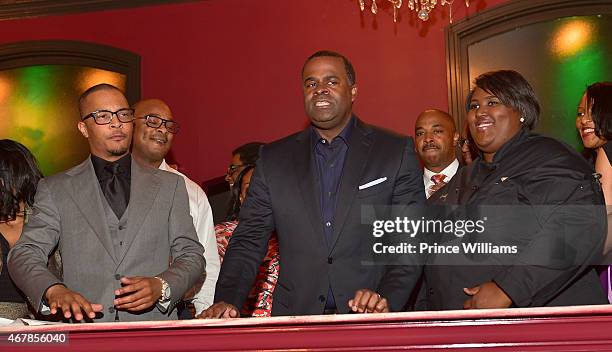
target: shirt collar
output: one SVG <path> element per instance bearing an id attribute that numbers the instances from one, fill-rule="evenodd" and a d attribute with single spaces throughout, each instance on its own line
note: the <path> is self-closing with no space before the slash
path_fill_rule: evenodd
<path id="1" fill-rule="evenodd" d="M 348 147 L 350 138 L 352 134 L 356 119 L 354 115 L 352 115 L 349 121 L 345 127 L 331 142 L 338 139 L 342 140 Z M 311 138 L 313 150 L 319 142 L 320 143 L 323 139 L 324 140 L 314 126 L 311 125 L 311 134 L 312 138 Z"/>
<path id="2" fill-rule="evenodd" d="M 97 178 L 101 180 L 109 176 L 110 172 L 106 168 L 107 166 L 115 164 L 119 164 L 119 172 L 129 177 L 131 170 L 131 156 L 128 152 L 128 154 L 113 162 L 108 161 L 92 154 L 91 155 L 91 161 L 93 165 Z"/>
<path id="3" fill-rule="evenodd" d="M 160 170 L 169 171 L 170 168 L 168 164 L 166 163 L 165 158 L 163 158 L 161 163 L 159 167 Z"/>
<path id="4" fill-rule="evenodd" d="M 453 177 L 457 171 L 459 166 L 459 161 L 455 158 L 451 164 L 450 164 L 444 169 L 440 172 L 435 172 L 430 170 L 426 168 L 424 168 L 424 177 L 426 180 L 430 180 L 433 175 L 439 174 L 443 174 L 449 179 Z"/>

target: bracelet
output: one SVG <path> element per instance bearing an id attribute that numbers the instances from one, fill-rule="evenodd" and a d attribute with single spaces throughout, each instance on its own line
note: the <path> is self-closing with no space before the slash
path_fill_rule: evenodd
<path id="1" fill-rule="evenodd" d="M 156 277 L 158 276 L 154 277 L 159 280 L 161 282 L 162 286 L 161 291 L 162 289 L 161 295 L 159 299 L 159 302 L 166 302 L 170 300 L 170 295 L 169 291 L 170 291 L 167 281 L 160 277 Z"/>

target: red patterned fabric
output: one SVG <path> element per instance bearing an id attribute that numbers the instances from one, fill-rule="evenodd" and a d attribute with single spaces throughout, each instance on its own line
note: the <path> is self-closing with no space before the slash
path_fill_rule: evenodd
<path id="1" fill-rule="evenodd" d="M 268 251 L 261 265 L 255 282 L 248 296 L 247 300 L 241 309 L 241 314 L 244 316 L 267 317 L 271 316 L 272 304 L 272 296 L 279 274 L 279 261 L 278 240 L 274 232 L 269 241 Z M 222 262 L 230 239 L 238 223 L 237 221 L 221 222 L 215 226 L 215 230 L 218 250 L 221 262 Z"/>
<path id="2" fill-rule="evenodd" d="M 433 181 L 435 185 L 443 184 L 447 184 L 444 181 L 444 180 L 446 177 L 446 175 L 442 174 L 436 174 L 431 176 L 431 180 Z"/>
<path id="3" fill-rule="evenodd" d="M 447 176 L 443 174 L 435 174 L 431 176 L 431 179 L 434 183 L 434 185 L 430 186 L 428 190 L 427 191 L 429 196 L 430 196 L 435 192 L 443 187 L 447 184 L 444 180 Z"/>

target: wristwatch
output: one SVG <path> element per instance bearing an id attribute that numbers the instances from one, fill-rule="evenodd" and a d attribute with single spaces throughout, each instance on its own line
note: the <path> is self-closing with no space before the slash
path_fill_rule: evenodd
<path id="1" fill-rule="evenodd" d="M 159 280 L 162 284 L 161 297 L 159 298 L 159 302 L 162 303 L 168 302 L 171 298 L 171 290 L 169 285 L 166 280 L 162 279 L 164 278 L 158 277 L 154 277 Z"/>

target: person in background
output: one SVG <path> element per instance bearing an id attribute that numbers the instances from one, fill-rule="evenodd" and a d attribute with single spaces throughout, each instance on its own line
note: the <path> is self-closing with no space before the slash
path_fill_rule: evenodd
<path id="1" fill-rule="evenodd" d="M 220 268 L 220 262 L 217 253 L 212 211 L 206 195 L 200 186 L 166 163 L 165 159 L 179 130 L 179 124 L 175 121 L 171 110 L 165 102 L 159 99 L 147 99 L 138 102 L 133 106 L 135 110 L 134 135 L 132 145 L 132 157 L 142 165 L 166 171 L 180 175 L 185 181 L 189 202 L 189 211 L 200 242 L 204 248 L 204 257 L 206 261 L 206 269 L 201 281 L 186 293 L 185 300 L 178 305 L 180 318 L 194 318 L 185 303 L 193 298 L 196 315 L 212 304 L 214 297 L 214 291 Z"/>
<path id="2" fill-rule="evenodd" d="M 245 303 L 241 308 L 241 316 L 267 317 L 271 316 L 272 304 L 272 296 L 278 279 L 279 269 L 279 264 L 278 241 L 274 234 L 269 240 L 267 253 L 261 265 L 254 284 L 250 291 Z M 235 177 L 235 182 L 231 190 L 233 203 L 239 206 L 232 207 L 232 213 L 228 214 L 228 218 L 223 222 L 216 225 L 215 230 L 217 238 L 218 253 L 222 261 L 224 256 L 229 242 L 234 231 L 238 225 L 238 217 L 240 210 L 240 205 L 244 203 L 250 182 L 254 169 L 254 165 L 248 165 Z"/>
<path id="3" fill-rule="evenodd" d="M 576 126 L 584 146 L 593 165 L 596 173 L 600 175 L 600 180 L 607 206 L 608 220 L 608 234 L 606 244 L 604 248 L 604 254 L 608 253 L 612 247 L 612 168 L 611 164 L 612 156 L 612 82 L 599 82 L 589 86 L 584 93 L 577 109 Z M 607 294 L 609 302 L 612 303 L 612 270 L 608 264 L 600 275 L 602 284 Z"/>
<path id="4" fill-rule="evenodd" d="M 600 82 L 589 86 L 582 97 L 578 109 L 576 121 L 576 125 L 585 148 L 592 152 L 592 160 L 594 164 L 595 171 L 601 175 L 600 179 L 607 205 L 612 205 L 612 167 L 610 163 L 612 159 L 612 82 Z"/>
<path id="5" fill-rule="evenodd" d="M 38 182 L 43 176 L 32 153 L 24 146 L 18 142 L 4 138 L 0 143 L 0 249 L 1 261 L 0 266 L 1 270 L 0 277 L 0 317 L 11 320 L 28 317 L 28 307 L 22 292 L 16 287 L 9 275 L 7 264 L 7 258 L 9 251 L 15 244 L 20 237 L 27 215 L 33 204 Z"/>
<path id="6" fill-rule="evenodd" d="M 461 137 L 458 142 L 461 150 L 461 161 L 462 165 L 470 165 L 473 161 L 478 155 L 478 150 L 475 146 L 474 142 L 470 134 L 468 126 L 466 121 L 465 121 L 462 132 Z"/>
<path id="7" fill-rule="evenodd" d="M 257 142 L 251 142 L 240 146 L 232 151 L 232 160 L 228 167 L 226 174 L 225 179 L 229 184 L 231 188 L 235 182 L 237 176 L 248 166 L 254 166 L 259 156 L 259 150 L 265 143 Z M 228 215 L 233 212 L 233 207 L 230 207 Z M 239 208 L 240 204 L 234 204 Z"/>
<path id="8" fill-rule="evenodd" d="M 460 135 L 456 132 L 454 121 L 448 113 L 435 109 L 430 109 L 422 112 L 418 117 L 415 123 L 415 145 L 417 153 L 424 166 L 423 180 L 427 198 L 450 181 L 457 171 L 459 167 L 459 162 L 456 157 L 456 146 Z"/>

